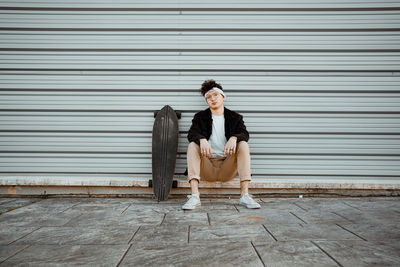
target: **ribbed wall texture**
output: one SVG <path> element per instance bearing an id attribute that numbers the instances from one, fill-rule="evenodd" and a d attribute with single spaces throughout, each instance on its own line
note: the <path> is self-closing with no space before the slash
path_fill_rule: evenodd
<path id="1" fill-rule="evenodd" d="M 304 179 L 344 181 L 370 180 L 376 182 L 400 182 L 400 1 L 349 1 L 329 0 L 290 1 L 254 0 L 172 1 L 104 1 L 53 1 L 0 1 L 0 175 L 101 175 L 139 178 L 151 176 L 151 141 L 154 110 L 158 110 L 167 104 L 182 112 L 176 174 L 184 173 L 186 163 L 187 131 L 194 113 L 208 107 L 198 91 L 204 79 L 213 79 L 221 83 L 228 95 L 226 106 L 241 113 L 249 130 L 254 179 L 291 179 L 300 182 Z"/>

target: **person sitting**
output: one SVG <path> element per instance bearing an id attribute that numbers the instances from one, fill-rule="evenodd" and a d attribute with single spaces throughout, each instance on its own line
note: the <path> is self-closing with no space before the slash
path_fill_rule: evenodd
<path id="1" fill-rule="evenodd" d="M 248 142 L 249 138 L 249 134 L 244 123 L 242 115 L 225 107 L 224 103 L 226 96 L 221 85 L 214 80 L 205 80 L 201 87 L 201 93 L 205 98 L 208 108 L 195 114 L 187 137 L 189 142 L 187 153 L 188 181 L 191 187 L 191 193 L 188 200 L 181 208 L 185 210 L 192 210 L 201 205 L 200 196 L 198 185 L 201 180 L 212 181 L 226 182 L 231 180 L 239 174 L 241 196 L 239 201 L 239 205 L 243 205 L 249 208 L 260 208 L 260 206 L 248 193 L 248 187 L 251 180 L 250 157 L 250 152 Z"/>

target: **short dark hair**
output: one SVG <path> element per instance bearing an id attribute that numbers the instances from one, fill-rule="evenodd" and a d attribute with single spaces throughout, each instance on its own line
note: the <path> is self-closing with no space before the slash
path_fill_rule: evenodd
<path id="1" fill-rule="evenodd" d="M 212 79 L 208 79 L 210 80 L 206 80 L 203 82 L 200 90 L 202 95 L 204 96 L 208 91 L 215 87 L 219 88 L 219 89 L 223 90 L 222 86 L 214 80 Z"/>

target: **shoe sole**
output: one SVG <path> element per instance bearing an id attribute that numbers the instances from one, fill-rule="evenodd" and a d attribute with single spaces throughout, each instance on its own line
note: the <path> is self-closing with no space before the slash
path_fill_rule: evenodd
<path id="1" fill-rule="evenodd" d="M 253 206 L 253 207 L 249 205 L 247 205 L 243 203 L 239 203 L 239 205 L 243 206 L 250 209 L 258 209 L 261 207 L 259 206 Z"/>
<path id="2" fill-rule="evenodd" d="M 183 210 L 191 210 L 195 209 L 200 206 L 201 206 L 201 204 L 197 204 L 199 205 L 196 205 L 192 208 L 184 208 L 182 207 Z"/>

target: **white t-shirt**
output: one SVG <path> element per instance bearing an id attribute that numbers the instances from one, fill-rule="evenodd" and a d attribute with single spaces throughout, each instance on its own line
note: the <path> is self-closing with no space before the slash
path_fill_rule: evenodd
<path id="1" fill-rule="evenodd" d="M 212 120 L 213 118 L 212 127 L 212 133 L 209 139 L 209 142 L 211 146 L 213 152 L 213 156 L 224 156 L 223 153 L 226 144 L 225 129 L 225 122 L 224 115 L 217 116 L 217 115 L 212 114 Z"/>

